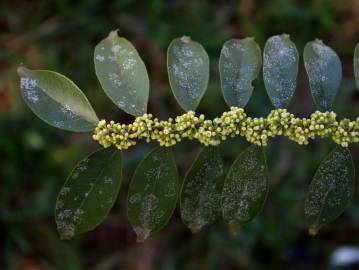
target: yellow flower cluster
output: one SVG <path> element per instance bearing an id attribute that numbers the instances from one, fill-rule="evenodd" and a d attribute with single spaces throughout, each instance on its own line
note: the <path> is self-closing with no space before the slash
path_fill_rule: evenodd
<path id="1" fill-rule="evenodd" d="M 351 143 L 359 142 L 359 117 L 354 122 L 348 119 L 344 119 L 338 122 L 334 112 L 321 112 L 317 111 L 312 114 L 310 118 L 297 118 L 285 109 L 280 109 L 272 110 L 266 118 L 254 118 L 247 116 L 242 108 L 235 107 L 231 107 L 230 111 L 224 113 L 219 117 L 212 120 L 205 119 L 204 114 L 196 116 L 194 112 L 190 111 L 174 119 L 170 118 L 166 121 L 155 118 L 150 114 L 145 114 L 136 118 L 134 122 L 128 125 L 117 123 L 113 121 L 107 124 L 105 120 L 100 121 L 94 132 L 93 139 L 99 142 L 102 146 L 107 147 L 114 145 L 119 149 L 126 149 L 136 144 L 137 140 L 143 139 L 147 142 L 154 140 L 158 141 L 162 146 L 171 146 L 182 140 L 183 138 L 194 139 L 205 145 L 217 145 L 222 141 L 229 137 L 242 136 L 249 142 L 257 145 L 266 146 L 269 138 L 280 135 L 285 136 L 301 145 L 308 144 L 310 139 L 315 139 L 317 136 L 322 138 L 326 137 L 330 138 L 336 143 L 346 148 Z"/>

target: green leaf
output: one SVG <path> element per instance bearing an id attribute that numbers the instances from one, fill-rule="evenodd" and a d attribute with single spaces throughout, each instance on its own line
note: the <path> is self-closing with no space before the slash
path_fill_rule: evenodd
<path id="1" fill-rule="evenodd" d="M 268 191 L 268 182 L 267 169 L 264 152 L 261 146 L 251 145 L 242 152 L 239 155 L 231 167 L 226 177 L 224 184 L 222 195 L 222 206 L 223 218 L 229 224 L 230 228 L 235 229 L 240 225 L 250 221 L 262 210 Z"/>
<path id="2" fill-rule="evenodd" d="M 315 40 L 307 43 L 304 49 L 304 60 L 305 68 L 309 78 L 309 82 L 312 96 L 317 107 L 322 111 L 327 111 L 331 110 L 342 80 L 342 66 L 339 57 L 331 48 L 327 46 L 320 40 Z"/>
<path id="3" fill-rule="evenodd" d="M 263 53 L 263 77 L 266 90 L 271 101 L 274 107 L 279 108 L 286 108 L 289 104 L 296 89 L 296 85 L 298 70 L 299 56 L 295 44 L 290 39 L 289 35 L 285 34 L 273 36 L 268 39 L 265 45 Z"/>
<path id="4" fill-rule="evenodd" d="M 354 176 L 354 167 L 351 155 L 349 149 L 338 146 L 323 160 L 315 174 L 309 188 L 305 202 L 305 215 L 309 223 L 309 233 L 315 235 L 321 227 L 333 221 L 340 215 L 341 215 L 350 202 L 353 194 L 355 181 Z"/>
<path id="5" fill-rule="evenodd" d="M 170 148 L 162 147 L 157 147 L 148 154 L 137 167 L 129 187 L 127 202 L 127 212 L 129 221 L 137 235 L 137 240 L 141 242 L 145 240 L 149 235 L 163 228 L 168 222 L 173 213 L 176 206 L 178 195 L 178 174 L 174 158 Z"/>
<path id="6" fill-rule="evenodd" d="M 174 39 L 169 45 L 167 53 L 167 66 L 170 85 L 175 97 L 182 108 L 186 111 L 195 110 L 199 104 L 201 99 L 207 88 L 209 77 L 209 58 L 205 50 L 202 45 L 190 39 L 190 37 L 184 36 L 183 37 Z"/>
<path id="7" fill-rule="evenodd" d="M 354 72 L 356 84 L 358 91 L 359 89 L 359 42 L 356 46 L 354 53 Z"/>
<path id="8" fill-rule="evenodd" d="M 190 228 L 193 233 L 197 232 L 204 226 L 213 222 L 214 222 L 221 210 L 221 195 L 224 177 L 223 172 L 223 164 L 218 147 L 210 146 L 203 148 L 199 155 L 187 173 L 182 187 L 180 200 L 181 210 L 181 216 L 184 223 Z"/>
<path id="9" fill-rule="evenodd" d="M 30 70 L 23 67 L 18 67 L 18 73 L 20 77 L 21 91 L 22 96 L 25 102 L 34 113 L 41 119 L 50 125 L 62 129 L 78 132 L 87 132 L 93 130 L 99 121 L 94 111 L 86 97 L 80 89 L 70 80 L 64 76 L 55 72 L 43 70 Z"/>
<path id="10" fill-rule="evenodd" d="M 137 116 L 143 115 L 147 110 L 147 106 L 149 94 L 149 79 L 145 65 L 135 48 L 129 41 L 124 38 L 118 36 L 117 31 L 112 31 L 107 38 L 103 40 L 95 47 L 94 58 L 96 74 L 102 87 L 107 95 L 119 108 L 132 115 Z"/>
<path id="11" fill-rule="evenodd" d="M 58 196 L 55 209 L 55 218 L 58 230 L 62 239 L 69 239 L 79 234 L 92 230 L 105 219 L 113 205 L 118 195 L 122 179 L 121 152 L 113 148 L 105 148 L 97 151 L 91 154 L 77 164 L 64 184 Z"/>
<path id="12" fill-rule="evenodd" d="M 247 38 L 243 39 L 231 39 L 223 44 L 219 61 L 219 67 L 222 91 L 226 102 L 228 106 L 245 107 L 251 97 L 253 90 L 252 82 L 258 75 L 262 64 L 261 55 L 261 50 L 260 48 L 253 38 Z"/>

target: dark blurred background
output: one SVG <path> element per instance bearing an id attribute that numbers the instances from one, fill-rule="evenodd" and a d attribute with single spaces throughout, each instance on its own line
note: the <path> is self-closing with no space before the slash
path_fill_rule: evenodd
<path id="1" fill-rule="evenodd" d="M 359 264 L 338 265 L 334 255 L 347 256 L 349 250 L 359 258 L 359 189 L 357 185 L 353 203 L 337 221 L 323 228 L 316 237 L 308 236 L 303 210 L 304 198 L 309 182 L 320 162 L 334 145 L 328 140 L 318 140 L 303 148 L 284 138 L 273 139 L 266 149 L 270 176 L 270 192 L 264 209 L 254 221 L 242 228 L 238 236 L 231 237 L 222 219 L 193 236 L 181 222 L 178 208 L 167 227 L 142 244 L 135 243 L 135 235 L 126 218 L 125 200 L 129 179 L 141 158 L 153 145 L 142 144 L 124 153 L 124 182 L 117 202 L 105 222 L 92 232 L 68 241 L 61 241 L 56 231 L 53 213 L 56 196 L 67 175 L 78 160 L 99 147 L 91 138 L 91 134 L 76 134 L 54 129 L 35 117 L 19 97 L 19 80 L 16 73 L 17 66 L 23 64 L 30 68 L 54 70 L 64 74 L 76 82 L 85 93 L 101 118 L 127 122 L 133 119 L 119 110 L 105 95 L 96 79 L 93 64 L 93 47 L 114 28 L 133 43 L 146 63 L 150 75 L 151 85 L 149 111 L 163 119 L 183 113 L 170 92 L 166 69 L 166 49 L 172 39 L 185 34 L 202 43 L 210 56 L 211 74 L 209 88 L 197 111 L 213 118 L 228 109 L 221 95 L 218 70 L 218 59 L 222 44 L 228 39 L 254 36 L 262 48 L 267 38 L 274 34 L 289 33 L 301 53 L 306 42 L 318 37 L 338 52 L 343 64 L 344 79 L 334 108 L 340 117 L 359 117 L 359 92 L 355 88 L 353 77 L 353 50 L 359 39 L 359 0 L 336 0 L 288 1 L 284 0 L 240 1 L 175 1 L 155 0 L 149 1 L 51 0 L 1 0 L 0 5 L 0 269 L 141 269 L 359 269 Z M 315 109 L 308 88 L 308 82 L 301 58 L 298 88 L 288 110 L 300 116 L 309 116 Z M 248 114 L 265 116 L 272 108 L 260 77 L 255 83 L 255 91 L 247 107 Z M 200 149 L 197 142 L 184 142 L 174 147 L 181 179 Z M 221 144 L 221 151 L 227 167 L 247 144 L 243 139 L 236 138 Z M 359 147 L 354 145 L 351 149 L 358 171 Z"/>

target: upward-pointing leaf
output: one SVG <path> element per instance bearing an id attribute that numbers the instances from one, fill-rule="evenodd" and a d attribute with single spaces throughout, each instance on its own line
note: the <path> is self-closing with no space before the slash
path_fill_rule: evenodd
<path id="1" fill-rule="evenodd" d="M 170 148 L 162 147 L 157 147 L 146 156 L 138 166 L 130 183 L 128 192 L 127 207 L 128 218 L 130 223 L 136 232 L 138 241 L 143 241 L 152 233 L 158 231 L 166 225 L 171 217 L 176 206 L 178 195 L 178 176 L 176 166 L 173 155 Z"/>
<path id="2" fill-rule="evenodd" d="M 149 93 L 149 79 L 145 65 L 135 48 L 127 39 L 117 36 L 117 31 L 112 31 L 107 38 L 103 40 L 95 47 L 94 58 L 96 74 L 105 92 L 108 96 L 119 108 L 132 115 L 139 116 L 146 113 Z"/>
<path id="3" fill-rule="evenodd" d="M 298 71 L 299 56 L 295 44 L 290 39 L 289 35 L 285 34 L 274 36 L 268 39 L 265 45 L 263 53 L 263 76 L 265 87 L 274 107 L 279 108 L 286 108 L 288 105 L 295 91 Z"/>
<path id="4" fill-rule="evenodd" d="M 305 215 L 309 223 L 309 233 L 315 235 L 321 227 L 335 220 L 345 209 L 350 202 L 354 191 L 354 167 L 351 155 L 349 149 L 338 146 L 322 161 L 310 185 L 305 202 Z"/>
<path id="5" fill-rule="evenodd" d="M 226 102 L 228 106 L 245 107 L 252 94 L 253 88 L 252 83 L 254 79 L 256 79 L 260 70 L 262 62 L 260 48 L 253 38 L 247 38 L 243 39 L 231 39 L 223 44 L 219 61 L 219 67 L 222 91 Z"/>
<path id="6" fill-rule="evenodd" d="M 263 150 L 260 146 L 252 145 L 241 152 L 231 167 L 226 177 L 224 184 L 222 195 L 222 206 L 223 218 L 229 225 L 231 229 L 235 233 L 239 225 L 249 222 L 260 212 L 263 207 L 268 191 L 268 180 L 266 163 Z"/>
<path id="7" fill-rule="evenodd" d="M 326 111 L 331 110 L 342 79 L 342 66 L 338 56 L 331 48 L 327 46 L 320 40 L 315 40 L 307 43 L 304 49 L 304 62 L 306 71 L 308 75 L 311 92 L 316 106 L 322 111 Z"/>
<path id="8" fill-rule="evenodd" d="M 213 222 L 217 218 L 221 208 L 221 195 L 224 177 L 223 172 L 223 165 L 218 147 L 212 146 L 208 146 L 203 148 L 199 155 L 188 172 L 185 178 L 181 192 L 180 205 L 181 203 L 181 216 L 183 221 L 194 233 L 200 230 L 204 226 Z"/>
<path id="9" fill-rule="evenodd" d="M 99 150 L 93 153 L 78 163 L 64 184 L 58 196 L 55 211 L 55 218 L 60 235 L 62 239 L 69 239 L 76 235 L 89 231 L 93 229 L 104 220 L 112 207 L 117 197 L 120 188 L 122 177 L 121 173 L 122 169 L 121 164 L 121 152 L 116 149 L 110 148 Z"/>
<path id="10" fill-rule="evenodd" d="M 356 84 L 358 91 L 359 89 L 359 42 L 356 46 L 354 53 L 354 72 Z"/>
<path id="11" fill-rule="evenodd" d="M 21 79 L 21 93 L 25 102 L 36 115 L 48 124 L 61 129 L 78 132 L 85 132 L 93 130 L 99 121 L 94 111 L 86 97 L 80 89 L 70 80 L 64 76 L 55 72 L 43 70 L 30 70 L 23 67 L 18 67 L 18 73 Z"/>
<path id="12" fill-rule="evenodd" d="M 167 53 L 167 67 L 171 88 L 180 106 L 186 111 L 195 110 L 199 104 L 199 103 L 207 88 L 209 77 L 209 58 L 205 50 L 202 45 L 190 39 L 189 37 L 183 36 L 184 37 L 174 39 L 169 45 Z"/>

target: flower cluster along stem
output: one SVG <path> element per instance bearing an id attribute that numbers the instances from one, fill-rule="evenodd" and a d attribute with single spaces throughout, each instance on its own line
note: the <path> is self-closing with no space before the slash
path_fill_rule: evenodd
<path id="1" fill-rule="evenodd" d="M 336 121 L 336 113 L 332 112 L 323 112 L 317 111 L 312 114 L 310 118 L 298 118 L 284 109 L 278 109 L 272 110 L 266 118 L 260 117 L 248 117 L 242 108 L 235 107 L 231 107 L 230 111 L 225 112 L 219 117 L 212 120 L 206 119 L 203 114 L 198 116 L 192 111 L 168 120 L 160 120 L 154 117 L 150 114 L 145 114 L 136 118 L 133 123 L 127 125 L 111 121 L 107 124 L 105 120 L 100 121 L 94 132 L 93 139 L 97 141 L 104 147 L 116 146 L 119 149 L 126 149 L 136 144 L 137 141 L 143 139 L 147 142 L 154 140 L 159 142 L 161 146 L 171 146 L 179 142 L 185 138 L 198 140 L 201 144 L 208 145 L 217 145 L 229 137 L 242 136 L 249 142 L 257 145 L 264 146 L 268 144 L 268 139 L 277 136 L 285 136 L 301 145 L 309 144 L 309 140 L 319 137 L 324 138 L 330 138 L 336 143 L 346 148 L 349 144 L 359 142 L 359 116 L 354 122 L 348 119 L 344 119 L 340 121 Z"/>

